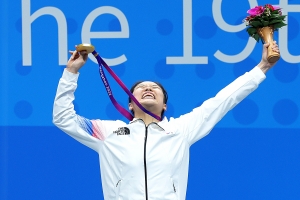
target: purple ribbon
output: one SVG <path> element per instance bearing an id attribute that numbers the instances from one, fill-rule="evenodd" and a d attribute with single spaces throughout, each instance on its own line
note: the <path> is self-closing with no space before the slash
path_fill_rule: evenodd
<path id="1" fill-rule="evenodd" d="M 131 113 L 122 107 L 115 99 L 112 93 L 112 91 L 109 84 L 102 67 L 103 65 L 106 69 L 116 81 L 129 96 L 135 103 L 138 107 L 146 113 L 158 120 L 161 121 L 161 117 L 160 117 L 145 109 L 137 100 L 133 95 L 127 88 L 123 82 L 120 79 L 113 71 L 105 62 L 95 50 L 92 53 L 97 60 L 99 65 L 99 73 L 102 81 L 104 85 L 108 95 L 111 100 L 111 101 L 118 111 L 129 120 L 132 121 L 134 117 L 133 117 Z"/>

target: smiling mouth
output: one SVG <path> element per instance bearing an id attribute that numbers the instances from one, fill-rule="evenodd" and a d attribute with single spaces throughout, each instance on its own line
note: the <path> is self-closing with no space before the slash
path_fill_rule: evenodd
<path id="1" fill-rule="evenodd" d="M 155 99 L 154 95 L 150 93 L 145 93 L 142 97 L 142 99 Z"/>

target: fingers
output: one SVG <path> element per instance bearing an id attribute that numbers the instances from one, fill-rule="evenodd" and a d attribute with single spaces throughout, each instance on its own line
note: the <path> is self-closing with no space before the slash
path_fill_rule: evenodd
<path id="1" fill-rule="evenodd" d="M 69 50 L 69 52 L 71 55 L 70 59 L 68 60 L 72 60 L 76 59 L 76 54 L 78 54 L 78 52 L 76 50 L 74 51 Z M 78 56 L 77 55 L 77 57 L 78 57 Z"/>
<path id="2" fill-rule="evenodd" d="M 75 51 L 71 51 L 70 49 L 69 53 L 71 54 L 71 58 L 70 56 L 69 61 L 73 61 L 78 58 L 78 53 L 75 49 Z"/>
<path id="3" fill-rule="evenodd" d="M 87 60 L 88 56 L 88 54 L 86 50 L 78 51 L 78 48 L 76 44 L 75 47 L 76 50 L 72 51 L 74 50 L 69 50 L 69 52 L 71 55 L 70 59 L 68 60 L 71 61 L 75 61 L 77 59 L 83 60 L 85 62 Z"/>
<path id="4" fill-rule="evenodd" d="M 270 44 L 269 43 L 265 43 L 263 46 L 263 49 L 262 54 L 263 58 L 267 56 L 268 48 Z"/>
<path id="5" fill-rule="evenodd" d="M 272 47 L 272 51 L 279 53 L 279 48 L 276 42 L 277 41 L 274 41 Z"/>
<path id="6" fill-rule="evenodd" d="M 273 51 L 279 53 L 279 49 L 278 45 L 276 41 L 274 41 L 273 40 L 272 45 L 269 43 L 265 43 L 263 46 L 265 50 L 267 48 L 271 45 L 272 52 Z"/>
<path id="7" fill-rule="evenodd" d="M 87 60 L 88 56 L 88 54 L 86 50 L 78 51 L 78 49 L 77 44 L 75 47 L 76 49 L 79 53 L 81 58 L 85 61 Z"/>
<path id="8" fill-rule="evenodd" d="M 270 44 L 268 43 L 266 43 L 262 46 L 264 46 L 264 48 L 268 48 Z"/>
<path id="9" fill-rule="evenodd" d="M 77 59 L 80 55 L 85 61 L 87 59 L 88 55 L 87 51 L 84 50 L 79 52 L 76 50 L 75 51 L 69 50 L 69 52 L 71 55 L 70 60 L 72 60 Z"/>
<path id="10" fill-rule="evenodd" d="M 87 51 L 85 50 L 78 52 L 83 56 L 88 55 Z"/>
<path id="11" fill-rule="evenodd" d="M 86 51 L 82 54 L 81 54 L 84 61 L 86 61 L 88 58 L 88 53 Z"/>

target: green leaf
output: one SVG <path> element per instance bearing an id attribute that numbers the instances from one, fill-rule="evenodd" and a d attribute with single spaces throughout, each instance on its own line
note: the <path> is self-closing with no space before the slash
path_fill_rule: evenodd
<path id="1" fill-rule="evenodd" d="M 251 21 L 250 24 L 251 25 L 256 28 L 258 27 L 262 27 L 264 25 L 259 21 Z"/>
<path id="2" fill-rule="evenodd" d="M 271 21 L 270 20 L 269 24 L 273 24 L 282 22 L 282 20 L 278 19 L 276 19 Z"/>
<path id="3" fill-rule="evenodd" d="M 271 14 L 269 18 L 272 19 L 276 19 L 282 16 L 283 15 L 275 14 Z"/>
<path id="4" fill-rule="evenodd" d="M 278 17 L 277 18 L 277 19 L 284 20 L 286 16 L 287 15 L 282 15 Z"/>
<path id="5" fill-rule="evenodd" d="M 252 18 L 252 21 L 259 21 L 261 17 L 262 16 L 254 16 L 256 17 Z"/>
<path id="6" fill-rule="evenodd" d="M 287 25 L 288 24 L 286 24 L 283 22 L 278 22 L 280 23 L 273 24 L 275 30 L 276 29 L 277 29 Z"/>
<path id="7" fill-rule="evenodd" d="M 253 36 L 253 37 L 258 43 L 260 38 L 259 35 L 257 33 Z"/>
<path id="8" fill-rule="evenodd" d="M 247 28 L 246 31 L 249 35 L 251 37 L 252 37 L 249 33 Z"/>
<path id="9" fill-rule="evenodd" d="M 262 22 L 263 26 L 268 26 L 269 25 L 269 21 L 265 21 L 263 20 Z"/>
<path id="10" fill-rule="evenodd" d="M 251 27 L 247 29 L 248 34 L 251 36 L 257 32 L 256 28 L 252 27 Z"/>

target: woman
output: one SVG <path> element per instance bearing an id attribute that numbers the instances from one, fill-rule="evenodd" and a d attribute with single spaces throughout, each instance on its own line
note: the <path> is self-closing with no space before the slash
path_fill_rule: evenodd
<path id="1" fill-rule="evenodd" d="M 215 97 L 205 101 L 202 105 L 191 112 L 176 118 L 164 119 L 160 121 L 143 112 L 134 102 L 129 101 L 129 109 L 134 113 L 134 119 L 128 124 L 122 121 L 102 120 L 90 120 L 76 114 L 73 107 L 74 93 L 77 86 L 78 72 L 87 60 L 87 53 L 74 51 L 59 82 L 54 104 L 53 121 L 56 126 L 83 144 L 93 149 L 99 154 L 102 183 L 104 198 L 108 200 L 117 199 L 139 200 L 144 199 L 185 199 L 187 183 L 189 158 L 189 149 L 191 145 L 208 134 L 220 119 L 237 104 L 258 87 L 265 78 L 265 73 L 276 64 L 267 62 L 267 48 L 270 44 L 264 44 L 261 62 L 250 71 L 241 76 L 219 92 Z M 135 85 L 132 89 L 133 94 L 145 109 L 161 117 L 167 108 L 167 93 L 160 84 L 149 81 L 144 81 Z M 279 52 L 278 47 L 274 41 L 273 51 Z"/>

